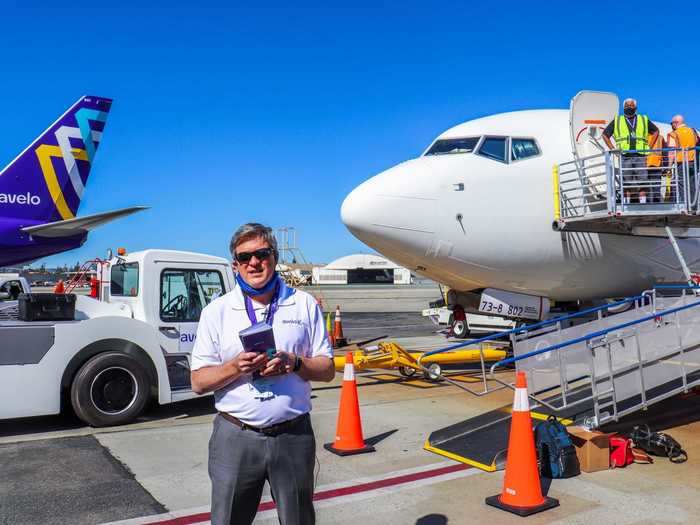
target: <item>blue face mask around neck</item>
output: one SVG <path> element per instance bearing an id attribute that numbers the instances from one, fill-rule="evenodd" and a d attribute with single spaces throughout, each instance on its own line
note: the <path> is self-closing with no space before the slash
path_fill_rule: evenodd
<path id="1" fill-rule="evenodd" d="M 274 272 L 270 280 L 261 288 L 255 288 L 249 285 L 242 277 L 240 273 L 236 273 L 236 280 L 241 289 L 243 293 L 252 296 L 256 296 L 263 295 L 267 293 L 272 291 L 277 284 L 278 278 L 277 272 Z"/>

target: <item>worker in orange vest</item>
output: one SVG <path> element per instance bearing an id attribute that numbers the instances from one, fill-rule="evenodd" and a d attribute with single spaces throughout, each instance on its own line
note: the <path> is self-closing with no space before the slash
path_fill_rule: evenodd
<path id="1" fill-rule="evenodd" d="M 648 180 L 650 184 L 650 202 L 659 202 L 663 201 L 663 195 L 665 195 L 662 175 L 663 168 L 665 164 L 664 154 L 661 150 L 666 147 L 665 142 L 662 136 L 659 134 L 655 137 L 649 134 L 649 149 L 655 151 L 650 151 L 647 157 Z"/>
<path id="2" fill-rule="evenodd" d="M 671 125 L 673 130 L 668 135 L 668 146 L 676 150 L 669 152 L 671 162 L 675 163 L 679 177 L 683 173 L 682 168 L 683 163 L 687 160 L 688 172 L 688 180 L 690 184 L 690 199 L 692 203 L 695 198 L 696 192 L 696 183 L 695 179 L 696 167 L 696 148 L 700 141 L 697 133 L 693 128 L 686 126 L 683 115 L 676 115 L 672 118 Z M 681 184 L 678 189 L 682 189 Z M 677 151 L 682 149 L 686 151 Z"/>

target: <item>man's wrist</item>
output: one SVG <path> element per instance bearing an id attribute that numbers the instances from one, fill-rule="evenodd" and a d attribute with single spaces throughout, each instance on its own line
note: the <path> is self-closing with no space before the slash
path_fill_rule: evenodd
<path id="1" fill-rule="evenodd" d="M 295 355 L 294 365 L 293 366 L 292 370 L 293 372 L 297 372 L 301 369 L 303 362 L 301 356 Z"/>

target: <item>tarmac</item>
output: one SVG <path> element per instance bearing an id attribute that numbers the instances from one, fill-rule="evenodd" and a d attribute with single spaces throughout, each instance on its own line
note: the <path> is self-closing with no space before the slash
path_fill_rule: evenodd
<path id="1" fill-rule="evenodd" d="M 135 423 L 120 427 L 93 429 L 66 415 L 0 422 L 0 524 L 106 523 L 179 525 L 208 522 L 209 482 L 207 471 L 207 445 L 214 415 L 211 396 L 162 407 L 153 406 Z M 451 525 L 481 523 L 521 523 L 523 519 L 485 505 L 484 498 L 501 492 L 503 472 L 486 473 L 422 450 L 429 432 L 513 402 L 511 391 L 502 390 L 477 398 L 446 382 L 434 383 L 417 376 L 407 380 L 394 371 L 369 371 L 358 374 L 358 388 L 365 439 L 376 447 L 375 453 L 346 457 L 332 455 L 322 447 L 334 438 L 342 375 L 338 374 L 332 384 L 314 384 L 312 420 L 317 440 L 316 510 L 318 524 L 382 524 Z M 700 508 L 700 459 L 700 410 L 700 397 L 686 399 L 685 417 L 673 413 L 679 402 L 673 399 L 655 412 L 666 417 L 664 428 L 686 448 L 688 462 L 675 465 L 660 457 L 651 465 L 634 464 L 626 468 L 593 473 L 543 484 L 548 495 L 560 499 L 560 507 L 526 518 L 530 524 L 645 524 L 696 523 Z M 346 316 L 345 335 L 356 340 L 387 332 L 410 349 L 435 348 L 450 342 L 418 316 Z M 255 524 L 277 524 L 274 505 L 266 489 Z M 453 372 L 452 378 L 465 384 L 478 380 L 467 373 Z"/>

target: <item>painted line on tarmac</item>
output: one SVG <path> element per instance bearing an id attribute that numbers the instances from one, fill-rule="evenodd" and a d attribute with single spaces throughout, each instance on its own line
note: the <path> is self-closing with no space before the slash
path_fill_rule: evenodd
<path id="1" fill-rule="evenodd" d="M 403 490 L 470 476 L 483 472 L 464 464 L 455 464 L 452 460 L 388 473 L 381 476 L 360 478 L 354 480 L 326 485 L 318 488 L 313 496 L 317 508 L 327 507 L 382 495 L 389 495 L 397 490 Z M 209 507 L 197 507 L 163 514 L 112 522 L 104 525 L 198 525 L 209 523 L 210 517 Z M 276 507 L 274 501 L 267 499 L 261 502 L 256 519 L 263 519 L 276 515 Z"/>

